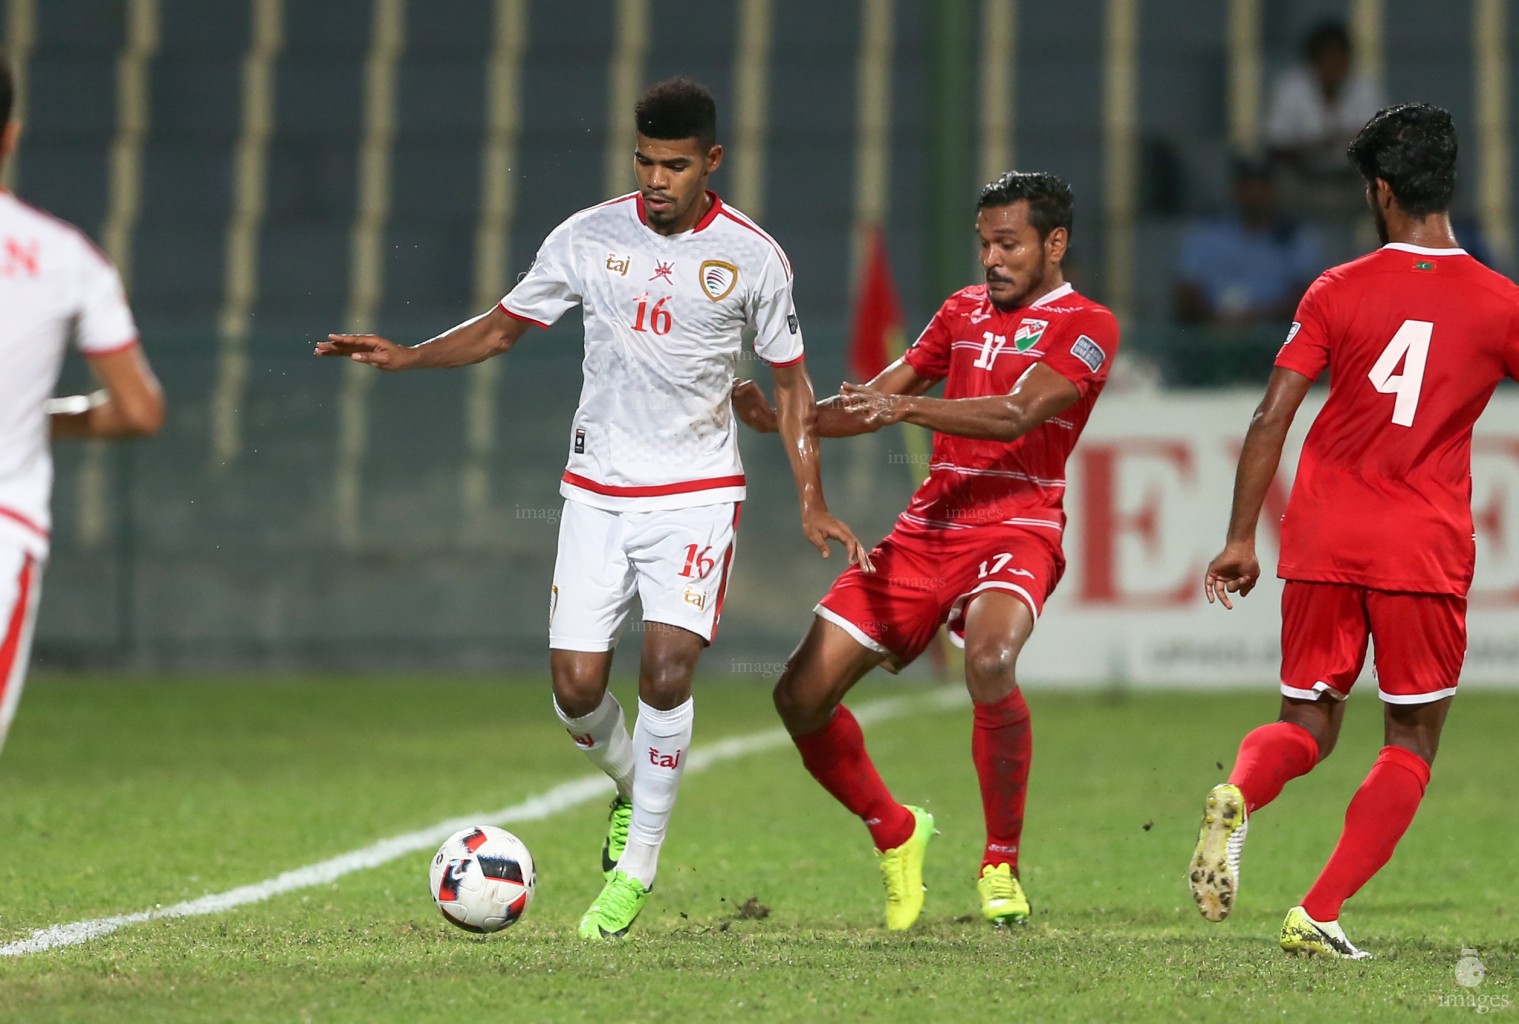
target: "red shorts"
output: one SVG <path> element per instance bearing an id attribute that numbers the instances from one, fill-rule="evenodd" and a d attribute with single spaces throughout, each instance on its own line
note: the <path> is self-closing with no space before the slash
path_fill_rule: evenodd
<path id="1" fill-rule="evenodd" d="M 914 660 L 932 641 L 940 625 L 947 623 L 953 640 L 963 645 L 965 609 L 976 594 L 993 589 L 1009 592 L 1026 603 L 1036 619 L 1065 569 L 1057 534 L 1050 530 L 1010 526 L 997 526 L 947 530 L 903 529 L 900 523 L 870 554 L 876 571 L 867 574 L 854 566 L 841 575 L 814 609 L 818 616 L 841 627 L 861 644 L 885 656 L 888 669 L 894 671 Z"/>
<path id="2" fill-rule="evenodd" d="M 1466 651 L 1466 599 L 1456 595 L 1382 591 L 1346 584 L 1287 580 L 1282 596 L 1282 694 L 1293 698 L 1314 699 L 1322 694 L 1341 700 L 1348 695 L 1364 664 L 1369 637 L 1375 644 L 1375 672 L 1379 695 L 1386 702 L 1400 704 L 1428 703 L 1454 694 Z"/>

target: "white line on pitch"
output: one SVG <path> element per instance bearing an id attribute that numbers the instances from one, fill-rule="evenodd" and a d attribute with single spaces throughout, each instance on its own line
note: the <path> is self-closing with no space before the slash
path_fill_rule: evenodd
<path id="1" fill-rule="evenodd" d="M 19 956 L 87 942 L 110 934 L 126 926 L 159 919 L 204 916 L 263 901 L 282 894 L 327 883 L 354 872 L 383 865 L 406 855 L 430 850 L 454 831 L 486 821 L 510 824 L 540 820 L 606 795 L 609 779 L 599 774 L 569 781 L 519 803 L 493 812 L 448 819 L 423 829 L 383 839 L 367 847 L 286 872 L 264 881 L 164 907 L 116 916 L 78 921 L 37 930 L 25 938 L 0 946 L 0 956 Z M 789 743 L 785 730 L 774 729 L 728 739 L 693 750 L 686 774 L 704 771 L 710 767 Z M 962 705 L 966 701 L 964 690 L 944 688 L 923 697 L 890 698 L 864 705 L 855 714 L 862 723 L 887 720 L 918 709 L 933 710 Z"/>

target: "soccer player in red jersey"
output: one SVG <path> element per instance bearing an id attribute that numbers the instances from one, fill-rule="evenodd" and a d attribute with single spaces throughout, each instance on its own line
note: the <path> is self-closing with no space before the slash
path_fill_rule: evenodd
<path id="1" fill-rule="evenodd" d="M 845 384 L 842 395 L 819 405 L 818 428 L 822 436 L 848 436 L 904 421 L 935 430 L 929 475 L 887 537 L 870 553 L 876 572 L 845 571 L 815 608 L 816 618 L 776 685 L 775 704 L 807 767 L 824 788 L 866 823 L 878 852 L 886 889 L 886 923 L 893 931 L 911 927 L 923 908 L 922 859 L 935 825 L 929 812 L 894 800 L 867 754 L 858 722 L 840 701 L 877 664 L 895 671 L 921 654 L 944 622 L 966 650 L 966 683 L 973 701 L 972 755 L 982 794 L 987 837 L 978 882 L 982 915 L 995 925 L 1026 922 L 1030 908 L 1019 881 L 1018 864 L 1031 745 L 1029 711 L 1016 682 L 1015 663 L 1063 569 L 1065 464 L 1104 386 L 1118 345 L 1118 325 L 1110 311 L 1075 292 L 1062 272 L 1073 218 L 1070 186 L 1053 174 L 1009 172 L 981 190 L 976 221 L 986 282 L 950 295 L 905 355 L 862 388 Z M 753 427 L 772 428 L 762 399 L 751 388 L 741 388 L 737 408 Z M 944 379 L 944 398 L 922 397 Z"/>
<path id="2" fill-rule="evenodd" d="M 1473 425 L 1503 378 L 1519 376 L 1519 288 L 1460 249 L 1447 214 L 1455 182 L 1457 136 L 1450 113 L 1426 104 L 1403 104 L 1376 113 L 1349 147 L 1349 157 L 1362 173 L 1382 248 L 1324 273 L 1305 294 L 1248 431 L 1239 461 L 1226 546 L 1205 571 L 1206 598 L 1232 608 L 1230 594 L 1248 595 L 1261 574 L 1254 541 L 1260 511 L 1294 415 L 1313 381 L 1327 368 L 1332 376 L 1328 398 L 1306 438 L 1282 528 L 1278 575 L 1284 579 L 1280 719 L 1245 736 L 1229 780 L 1210 791 L 1189 876 L 1195 901 L 1208 920 L 1222 920 L 1237 900 L 1239 861 L 1249 818 L 1334 749 L 1348 696 L 1374 639 L 1377 688 L 1384 705 L 1385 745 L 1348 808 L 1343 833 L 1329 861 L 1299 906 L 1289 911 L 1279 940 L 1284 950 L 1364 959 L 1338 924 L 1342 905 L 1387 862 L 1421 801 L 1464 658 L 1466 596 L 1475 566 L 1469 454 Z"/>

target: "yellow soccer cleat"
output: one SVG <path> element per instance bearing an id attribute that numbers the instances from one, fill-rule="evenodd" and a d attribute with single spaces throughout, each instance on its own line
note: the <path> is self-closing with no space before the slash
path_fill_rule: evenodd
<path id="1" fill-rule="evenodd" d="M 1194 900 L 1203 916 L 1210 921 L 1221 921 L 1228 916 L 1237 898 L 1241 856 L 1248 825 L 1245 799 L 1238 787 L 1228 782 L 1214 786 L 1207 796 L 1198 842 L 1189 869 L 1189 883 Z"/>
<path id="2" fill-rule="evenodd" d="M 1280 942 L 1282 949 L 1292 954 L 1322 955 L 1337 958 L 1357 960 L 1370 959 L 1371 954 L 1359 949 L 1352 944 L 1336 921 L 1319 922 L 1309 917 L 1301 905 L 1289 910 L 1282 927 Z"/>
<path id="3" fill-rule="evenodd" d="M 909 929 L 916 921 L 923 910 L 925 887 L 921 878 L 927 845 L 935 833 L 933 816 L 924 809 L 908 806 L 915 819 L 914 832 L 901 846 L 885 851 L 877 851 L 886 892 L 885 916 L 888 930 L 899 931 Z"/>
<path id="4" fill-rule="evenodd" d="M 983 918 L 997 928 L 1013 925 L 1027 925 L 1030 914 L 1030 905 L 1018 878 L 1012 873 L 1010 865 L 1005 863 L 996 865 L 984 865 L 977 886 Z"/>

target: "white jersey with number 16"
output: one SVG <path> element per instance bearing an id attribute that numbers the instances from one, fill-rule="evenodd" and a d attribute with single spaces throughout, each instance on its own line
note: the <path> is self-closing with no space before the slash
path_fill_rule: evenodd
<path id="1" fill-rule="evenodd" d="M 803 358 L 803 342 L 792 299 L 790 265 L 780 247 L 751 221 L 710 192 L 711 207 L 692 230 L 666 237 L 646 225 L 641 196 L 633 193 L 574 214 L 547 236 L 528 275 L 500 302 L 506 314 L 547 327 L 578 303 L 582 307 L 584 327 L 583 386 L 570 437 L 570 455 L 560 488 L 564 496 L 604 510 L 670 509 L 744 500 L 745 486 L 730 398 L 746 329 L 754 331 L 755 354 L 772 365 L 789 365 Z"/>

